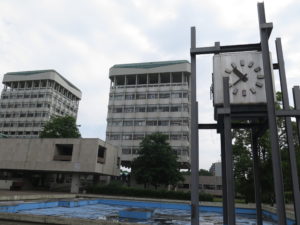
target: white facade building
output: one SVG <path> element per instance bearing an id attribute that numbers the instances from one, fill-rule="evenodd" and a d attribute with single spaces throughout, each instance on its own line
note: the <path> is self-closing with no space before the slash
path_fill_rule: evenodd
<path id="1" fill-rule="evenodd" d="M 130 163 L 137 155 L 137 151 L 141 140 L 146 135 L 155 132 L 161 132 L 168 135 L 171 147 L 176 151 L 183 168 L 188 168 L 190 163 L 190 87 L 189 83 L 190 77 L 190 63 L 185 60 L 180 60 L 176 61 L 169 61 L 113 65 L 110 69 L 109 77 L 111 81 L 110 95 L 108 109 L 106 137 L 107 142 L 120 147 L 121 165 L 126 167 L 130 167 Z"/>
<path id="2" fill-rule="evenodd" d="M 79 101 L 81 98 L 81 91 L 62 76 L 54 70 L 40 70 L 36 71 L 12 72 L 5 74 L 3 79 L 4 89 L 2 90 L 0 102 L 0 133 L 13 137 L 37 137 L 41 131 L 45 122 L 49 121 L 50 117 L 55 115 L 60 116 L 70 115 L 76 118 L 77 116 Z"/>
<path id="3" fill-rule="evenodd" d="M 222 163 L 220 162 L 215 162 L 214 164 L 213 162 L 209 170 L 213 175 L 214 176 L 222 176 Z"/>

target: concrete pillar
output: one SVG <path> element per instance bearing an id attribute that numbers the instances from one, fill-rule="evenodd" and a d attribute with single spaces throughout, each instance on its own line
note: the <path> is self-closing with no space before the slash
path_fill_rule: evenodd
<path id="1" fill-rule="evenodd" d="M 72 193 L 76 194 L 79 193 L 80 179 L 78 178 L 80 178 L 79 174 L 74 174 L 76 173 L 72 174 L 71 190 L 71 194 Z"/>

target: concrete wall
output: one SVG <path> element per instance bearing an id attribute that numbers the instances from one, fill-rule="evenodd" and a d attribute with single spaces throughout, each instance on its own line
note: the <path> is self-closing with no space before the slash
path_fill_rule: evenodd
<path id="1" fill-rule="evenodd" d="M 80 138 L 76 139 L 45 139 L 35 138 L 33 139 L 10 138 L 6 139 L 0 139 L 0 169 L 5 170 L 21 170 L 38 171 L 61 172 L 95 173 L 118 176 L 119 174 L 119 167 L 117 166 L 118 156 L 118 149 L 115 147 L 95 138 L 87 139 Z M 56 152 L 56 144 L 69 144 L 73 145 L 73 152 L 70 161 L 58 161 L 54 159 Z M 97 163 L 99 145 L 106 147 L 103 163 Z"/>

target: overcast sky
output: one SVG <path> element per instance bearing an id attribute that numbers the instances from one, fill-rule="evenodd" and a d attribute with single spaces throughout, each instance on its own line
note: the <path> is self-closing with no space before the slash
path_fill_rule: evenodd
<path id="1" fill-rule="evenodd" d="M 109 68 L 115 64 L 185 59 L 189 60 L 190 34 L 190 27 L 195 25 L 197 32 L 197 47 L 211 46 L 216 41 L 220 41 L 221 45 L 255 43 L 259 42 L 259 36 L 257 10 L 257 1 L 247 0 L 131 0 L 0 0 L 0 77 L 1 81 L 5 72 L 47 69 L 54 69 L 65 77 L 80 89 L 83 94 L 79 109 L 78 122 L 83 137 L 97 137 L 105 140 L 106 120 L 109 88 L 110 82 L 108 78 Z M 300 1 L 294 0 L 267 0 L 265 4 L 267 22 L 273 22 L 274 27 L 270 41 L 270 48 L 273 53 L 273 61 L 276 62 L 274 47 L 274 41 L 277 36 L 282 38 L 289 88 L 300 83 L 300 75 L 298 71 L 300 67 Z M 213 109 L 209 93 L 209 88 L 211 84 L 212 62 L 212 55 L 197 57 L 197 80 L 199 108 L 199 122 L 213 122 Z M 215 131 L 199 131 L 200 168 L 208 169 L 212 163 L 220 160 L 219 138 Z M 278 87 L 278 76 L 274 76 Z"/>

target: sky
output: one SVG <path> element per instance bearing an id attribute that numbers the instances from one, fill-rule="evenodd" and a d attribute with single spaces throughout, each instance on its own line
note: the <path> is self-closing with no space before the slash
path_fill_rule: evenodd
<path id="1" fill-rule="evenodd" d="M 35 70 L 54 69 L 70 81 L 81 90 L 83 95 L 80 103 L 77 123 L 81 125 L 80 130 L 83 137 L 97 137 L 105 140 L 107 108 L 110 82 L 108 78 L 109 68 L 115 64 L 190 59 L 189 51 L 190 47 L 190 28 L 195 25 L 197 37 L 197 47 L 203 47 L 212 46 L 217 40 L 223 45 L 258 43 L 259 39 L 257 8 L 257 1 L 249 0 L 228 0 L 224 1 L 210 0 L 77 0 L 0 0 L 0 81 L 7 72 Z M 273 22 L 274 27 L 269 43 L 272 54 L 273 62 L 277 62 L 274 39 L 281 36 L 285 60 L 286 70 L 289 89 L 294 86 L 300 84 L 300 75 L 298 71 L 300 67 L 300 1 L 294 0 L 265 0 L 265 6 L 267 22 Z M 197 97 L 199 104 L 199 123 L 205 123 L 214 122 L 212 101 L 210 97 L 210 91 L 212 67 L 212 55 L 197 56 Z M 200 168 L 208 169 L 213 162 L 220 161 L 220 146 L 219 137 L 214 130 L 199 131 L 199 156 Z M 279 90 L 278 83 L 278 76 L 275 72 L 276 90 Z M 291 100 L 291 90 L 289 92 Z"/>

